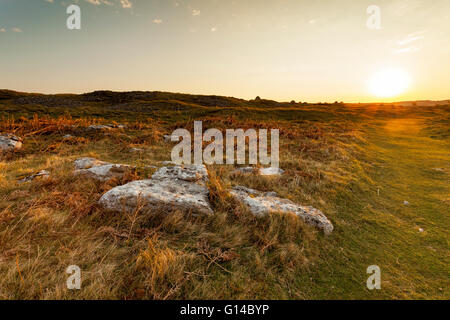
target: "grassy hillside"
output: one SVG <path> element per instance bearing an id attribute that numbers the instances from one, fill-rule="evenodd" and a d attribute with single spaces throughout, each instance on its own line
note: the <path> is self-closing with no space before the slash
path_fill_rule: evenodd
<path id="1" fill-rule="evenodd" d="M 201 96 L 155 92 L 133 92 L 129 93 L 97 92 L 81 95 L 57 95 L 51 96 L 0 91 L 0 132 L 14 133 L 24 138 L 24 149 L 2 158 L 0 168 L 0 298 L 5 299 L 245 299 L 449 299 L 449 243 L 450 105 L 423 107 L 414 106 L 283 103 L 266 100 L 243 100 L 229 97 Z M 197 216 L 186 213 L 157 210 L 151 214 L 137 211 L 131 214 L 105 212 L 96 204 L 99 197 L 114 186 L 149 177 L 156 170 L 148 167 L 170 159 L 171 146 L 162 137 L 181 127 L 192 130 L 194 120 L 203 120 L 203 128 L 280 128 L 280 165 L 287 173 L 275 178 L 235 175 L 231 166 L 210 166 L 210 198 L 216 214 L 212 216 Z M 275 191 L 282 197 L 320 209 L 334 223 L 335 231 L 327 237 L 292 216 L 275 214 L 259 220 L 228 196 L 228 191 L 233 185 L 242 185 L 263 191 Z M 73 159 L 87 155 L 106 161 L 136 165 L 137 170 L 120 181 L 102 183 L 73 175 Z M 67 291 L 65 269 L 74 263 L 82 268 L 82 290 Z M 91 134 L 82 129 L 91 123 L 126 123 L 128 128 L 104 134 Z M 382 276 L 382 290 L 369 291 L 366 287 L 368 265 L 380 265 Z M 18 179 L 43 169 L 50 170 L 50 179 L 19 184 Z M 61 138 L 67 133 L 77 137 L 69 140 Z M 142 148 L 143 152 L 129 152 L 132 147 Z"/>

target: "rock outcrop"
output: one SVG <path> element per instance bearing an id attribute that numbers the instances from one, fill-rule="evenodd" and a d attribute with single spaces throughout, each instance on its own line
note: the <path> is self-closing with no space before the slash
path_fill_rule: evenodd
<path id="1" fill-rule="evenodd" d="M 9 152 L 21 149 L 22 145 L 22 139 L 12 134 L 1 134 L 0 137 L 0 153 L 5 152 Z"/>
<path id="2" fill-rule="evenodd" d="M 126 173 L 130 172 L 134 168 L 130 166 L 122 164 L 114 164 L 102 161 L 92 158 L 87 157 L 75 160 L 74 164 L 75 166 L 75 174 L 83 175 L 101 181 L 107 181 L 114 178 L 123 178 Z"/>
<path id="3" fill-rule="evenodd" d="M 122 186 L 115 187 L 103 195 L 99 201 L 100 205 L 109 211 L 132 212 L 138 209 L 148 212 L 156 208 L 165 207 L 169 207 L 186 211 L 191 211 L 209 214 L 213 212 L 208 199 L 209 192 L 205 183 L 208 179 L 208 174 L 205 165 L 189 165 L 187 166 L 163 167 L 153 174 L 151 179 L 135 181 L 129 183 Z"/>
<path id="4" fill-rule="evenodd" d="M 321 211 L 312 207 L 303 206 L 296 204 L 290 200 L 277 197 L 273 192 L 265 193 L 259 191 L 243 187 L 236 187 L 230 192 L 234 197 L 246 205 L 252 213 L 258 216 L 269 214 L 272 212 L 277 212 L 292 213 L 298 216 L 308 224 L 316 227 L 324 231 L 325 234 L 330 234 L 333 230 L 333 225 Z"/>
<path id="5" fill-rule="evenodd" d="M 208 173 L 206 167 L 203 165 L 187 165 L 185 166 L 181 166 L 163 167 L 153 174 L 152 179 L 155 180 L 171 180 L 175 182 L 179 181 L 198 182 L 204 182 L 208 181 Z"/>

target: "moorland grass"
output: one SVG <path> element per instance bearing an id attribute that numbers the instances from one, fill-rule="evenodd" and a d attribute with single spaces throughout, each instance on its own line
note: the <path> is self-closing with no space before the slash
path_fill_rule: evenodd
<path id="1" fill-rule="evenodd" d="M 11 155 L 4 155 L 0 165 L 0 299 L 399 299 L 449 299 L 448 260 L 450 146 L 448 136 L 449 106 L 423 108 L 370 105 L 324 105 L 282 104 L 269 101 L 248 101 L 231 98 L 194 96 L 158 93 L 147 100 L 135 100 L 107 94 L 107 99 L 91 101 L 84 97 L 72 95 L 60 97 L 81 103 L 70 107 L 58 106 L 58 99 L 37 101 L 41 104 L 17 104 L 18 95 L 6 92 L 0 101 L 0 131 L 14 133 L 25 138 L 23 149 Z M 209 166 L 210 180 L 208 184 L 214 216 L 203 216 L 161 209 L 150 214 L 137 210 L 130 214 L 104 212 L 96 203 L 102 194 L 117 185 L 151 176 L 155 169 L 146 167 L 170 159 L 171 146 L 161 137 L 179 127 L 191 129 L 194 120 L 203 120 L 203 128 L 280 128 L 280 163 L 286 174 L 273 178 L 233 174 L 231 166 Z M 242 185 L 263 191 L 275 191 L 282 197 L 321 209 L 336 226 L 333 234 L 327 237 L 291 215 L 274 214 L 264 218 L 255 218 L 227 192 L 234 185 Z M 101 183 L 73 175 L 73 159 L 88 155 L 106 161 L 133 164 L 137 170 L 120 180 Z M 66 289 L 66 267 L 74 263 L 82 268 L 82 289 L 74 291 Z M 382 273 L 382 290 L 370 291 L 365 287 L 368 265 L 379 265 Z M 89 134 L 83 129 L 89 124 L 114 122 L 127 124 L 127 128 L 103 134 Z M 18 179 L 43 169 L 50 170 L 50 178 L 19 184 Z M 143 148 L 143 152 L 131 153 L 130 147 Z M 72 139 L 62 139 L 66 133 L 77 137 Z"/>

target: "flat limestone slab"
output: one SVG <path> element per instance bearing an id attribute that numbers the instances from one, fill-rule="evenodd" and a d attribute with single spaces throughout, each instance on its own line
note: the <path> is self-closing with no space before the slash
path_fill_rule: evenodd
<path id="1" fill-rule="evenodd" d="M 208 181 L 208 173 L 206 167 L 203 165 L 186 165 L 184 166 L 180 166 L 162 167 L 156 172 L 152 176 L 152 180 L 162 180 L 167 179 L 174 180 L 178 180 L 201 183 Z"/>
<path id="2" fill-rule="evenodd" d="M 159 207 L 171 207 L 185 211 L 194 211 L 207 214 L 212 214 L 213 212 L 208 199 L 209 191 L 205 185 L 208 178 L 206 167 L 202 165 L 201 166 L 169 167 L 160 168 L 150 179 L 131 182 L 122 186 L 115 187 L 103 195 L 99 201 L 100 205 L 109 211 L 132 212 L 135 210 L 140 209 L 147 211 L 155 209 Z"/>
<path id="3" fill-rule="evenodd" d="M 319 210 L 309 206 L 307 207 L 296 204 L 290 200 L 277 197 L 272 193 L 264 193 L 251 189 L 243 187 L 235 187 L 230 193 L 237 199 L 246 205 L 252 213 L 258 216 L 269 214 L 272 212 L 277 212 L 292 213 L 298 216 L 308 224 L 316 227 L 324 231 L 325 234 L 330 234 L 334 228 L 332 224 L 323 213 Z"/>

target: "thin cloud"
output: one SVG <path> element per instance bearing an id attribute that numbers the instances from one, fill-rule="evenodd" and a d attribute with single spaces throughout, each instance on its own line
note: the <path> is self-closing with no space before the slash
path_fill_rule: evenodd
<path id="1" fill-rule="evenodd" d="M 23 31 L 19 28 L 15 27 L 11 29 L 12 31 L 18 33 L 22 33 Z"/>
<path id="2" fill-rule="evenodd" d="M 408 35 L 403 39 L 399 40 L 397 43 L 397 48 L 393 51 L 397 54 L 405 54 L 417 52 L 423 48 L 418 44 L 413 44 L 425 38 L 424 33 L 426 32 L 422 31 L 418 31 L 420 32 L 415 32 Z"/>
<path id="3" fill-rule="evenodd" d="M 192 9 L 192 14 L 193 16 L 197 16 L 200 15 L 201 11 L 199 10 L 194 9 L 193 11 Z"/>
<path id="4" fill-rule="evenodd" d="M 6 33 L 6 29 L 4 28 L 0 28 L 0 32 L 4 33 L 5 31 Z"/>
<path id="5" fill-rule="evenodd" d="M 401 46 L 414 42 L 420 40 L 424 38 L 424 32 L 417 32 L 415 33 L 409 34 L 407 37 L 399 41 L 398 42 L 397 44 Z"/>
<path id="6" fill-rule="evenodd" d="M 412 46 L 410 47 L 409 47 L 397 49 L 394 51 L 398 54 L 407 53 L 413 53 L 419 51 L 421 49 L 420 47 Z"/>
<path id="7" fill-rule="evenodd" d="M 157 24 L 161 24 L 163 22 L 162 19 L 155 19 L 154 18 L 153 23 Z"/>

